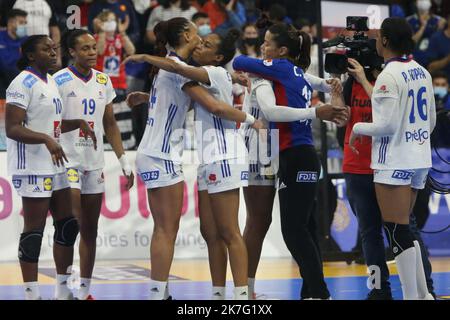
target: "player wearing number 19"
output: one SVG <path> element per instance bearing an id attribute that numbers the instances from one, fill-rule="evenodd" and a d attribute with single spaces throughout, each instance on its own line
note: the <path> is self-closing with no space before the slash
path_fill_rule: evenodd
<path id="1" fill-rule="evenodd" d="M 54 75 L 65 109 L 63 113 L 63 119 L 81 118 L 88 122 L 91 127 L 100 138 L 103 134 L 103 130 L 117 157 L 128 180 L 127 189 L 133 187 L 134 177 L 124 151 L 120 133 L 114 116 L 112 102 L 115 97 L 115 93 L 110 78 L 105 74 L 94 69 L 97 60 L 96 39 L 86 30 L 72 30 L 65 34 L 61 42 L 64 53 L 74 60 L 74 64 L 61 70 Z M 97 229 L 103 194 L 105 189 L 103 172 L 104 164 L 104 155 L 103 140 L 99 138 L 98 147 L 94 152 L 91 147 L 92 141 L 84 139 L 82 132 L 72 131 L 61 136 L 61 143 L 65 150 L 69 162 L 67 166 L 67 174 L 71 189 L 73 210 L 80 226 L 80 243 L 79 247 L 81 280 L 78 295 L 79 299 L 93 299 L 89 293 L 91 278 L 95 260 Z"/>
<path id="2" fill-rule="evenodd" d="M 415 202 L 418 189 L 423 189 L 427 180 L 428 170 L 432 165 L 431 156 L 430 137 L 436 122 L 436 115 L 432 79 L 428 71 L 407 56 L 413 49 L 412 31 L 406 20 L 398 18 L 388 18 L 383 21 L 377 39 L 377 53 L 384 58 L 385 67 L 376 80 L 372 95 L 373 123 L 358 123 L 354 125 L 349 144 L 353 150 L 355 141 L 361 135 L 372 136 L 372 152 L 371 167 L 374 171 L 375 190 L 389 242 L 395 258 L 405 300 L 434 300 L 427 288 L 419 243 L 414 237 L 409 228 L 409 217 Z"/>

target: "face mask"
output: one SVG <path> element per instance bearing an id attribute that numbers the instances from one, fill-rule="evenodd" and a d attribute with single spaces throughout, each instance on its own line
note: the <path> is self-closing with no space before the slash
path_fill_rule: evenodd
<path id="1" fill-rule="evenodd" d="M 250 46 L 255 46 L 259 44 L 259 39 L 257 38 L 246 38 L 245 40 L 244 38 L 244 43 Z"/>
<path id="2" fill-rule="evenodd" d="M 209 24 L 205 24 L 200 26 L 199 25 L 198 32 L 199 36 L 203 37 L 211 33 L 212 32 L 211 28 Z"/>
<path id="3" fill-rule="evenodd" d="M 107 32 L 111 32 L 116 31 L 117 25 L 116 21 L 106 21 L 108 22 L 104 22 L 103 27 L 104 31 Z"/>
<path id="4" fill-rule="evenodd" d="M 16 30 L 16 34 L 18 38 L 23 38 L 27 36 L 27 30 L 26 25 L 18 25 Z"/>
<path id="5" fill-rule="evenodd" d="M 418 10 L 422 12 L 428 12 L 431 7 L 431 1 L 425 0 L 420 0 L 422 1 L 418 1 L 417 6 Z"/>
<path id="6" fill-rule="evenodd" d="M 448 89 L 446 87 L 436 86 L 435 85 L 434 90 L 435 95 L 441 99 L 443 99 L 448 93 Z"/>

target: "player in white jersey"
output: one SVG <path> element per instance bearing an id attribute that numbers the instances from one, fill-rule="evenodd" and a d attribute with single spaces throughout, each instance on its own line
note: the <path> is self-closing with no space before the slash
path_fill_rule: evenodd
<path id="1" fill-rule="evenodd" d="M 6 125 L 8 164 L 8 172 L 18 193 L 22 197 L 24 225 L 19 244 L 19 257 L 25 288 L 25 299 L 41 299 L 37 281 L 38 263 L 47 214 L 49 209 L 53 217 L 55 230 L 53 250 L 57 273 L 56 277 L 57 281 L 55 299 L 70 299 L 74 296 L 66 286 L 73 260 L 73 247 L 79 230 L 77 222 L 72 213 L 69 184 L 65 173 L 64 160 L 68 161 L 58 141 L 61 133 L 80 128 L 86 136 L 92 138 L 95 146 L 96 139 L 94 133 L 85 121 L 77 119 L 66 121 L 61 118 L 64 107 L 54 79 L 47 72 L 56 66 L 57 58 L 53 41 L 47 35 L 36 35 L 28 38 L 21 46 L 22 56 L 18 62 L 19 69 L 23 70 L 12 82 L 6 91 Z"/>
<path id="2" fill-rule="evenodd" d="M 149 101 L 149 115 L 146 129 L 139 147 L 136 161 L 138 172 L 149 190 L 149 201 L 155 225 L 152 237 L 151 252 L 152 272 L 151 299 L 163 299 L 166 286 L 171 262 L 173 257 L 174 244 L 181 214 L 183 187 L 183 179 L 181 165 L 183 126 L 186 114 L 192 99 L 216 115 L 233 121 L 255 123 L 254 118 L 240 111 L 221 101 L 216 100 L 206 89 L 194 83 L 189 79 L 180 75 L 160 69 L 152 86 L 151 94 L 137 93 L 130 94 L 127 99 L 130 106 Z M 185 18 L 175 18 L 159 23 L 154 29 L 159 44 L 163 46 L 169 45 L 175 50 L 168 54 L 168 59 L 143 55 L 131 56 L 123 62 L 140 61 L 153 63 L 153 59 L 182 66 L 187 65 L 182 60 L 187 60 L 191 55 L 200 42 L 196 26 Z M 244 280 L 239 280 L 239 287 L 244 287 L 246 283 L 246 275 Z M 226 170 L 230 171 L 229 167 L 225 164 Z M 247 290 L 242 289 L 246 296 Z"/>
<path id="3" fill-rule="evenodd" d="M 433 300 L 432 295 L 428 292 L 422 262 L 420 247 L 409 228 L 409 218 L 417 196 L 417 190 L 425 187 L 428 171 L 432 164 L 431 159 L 430 137 L 436 122 L 435 102 L 431 77 L 427 70 L 408 57 L 414 46 L 411 29 L 406 20 L 398 18 L 389 18 L 384 20 L 377 38 L 377 52 L 385 61 L 385 68 L 376 80 L 372 95 L 372 103 L 373 123 L 355 123 L 350 141 L 351 146 L 359 135 L 373 136 L 371 166 L 374 170 L 375 188 L 385 227 L 396 262 L 402 286 L 404 300 L 419 299 Z"/>
<path id="4" fill-rule="evenodd" d="M 64 108 L 62 115 L 63 119 L 83 119 L 87 121 L 98 137 L 102 137 L 104 132 L 118 159 L 124 173 L 128 180 L 127 189 L 132 188 L 134 181 L 134 177 L 124 151 L 122 144 L 121 135 L 114 116 L 112 101 L 116 95 L 110 79 L 106 74 L 93 69 L 97 59 L 96 40 L 87 30 L 71 30 L 64 35 L 62 45 L 64 54 L 74 60 L 72 65 L 56 73 L 54 77 L 61 95 Z M 97 149 L 92 151 L 92 140 L 85 140 L 81 131 L 72 131 L 61 135 L 61 144 L 68 159 L 67 174 L 71 189 L 73 211 L 78 221 L 80 228 L 80 243 L 79 247 L 80 263 L 80 288 L 78 292 L 78 300 L 93 300 L 93 296 L 89 294 L 91 280 L 95 259 L 98 222 L 103 196 L 105 190 L 103 172 L 104 164 L 104 154 L 103 139 L 99 140 Z"/>

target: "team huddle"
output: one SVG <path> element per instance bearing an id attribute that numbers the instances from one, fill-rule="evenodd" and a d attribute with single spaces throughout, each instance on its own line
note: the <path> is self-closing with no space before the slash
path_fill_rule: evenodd
<path id="1" fill-rule="evenodd" d="M 271 222 L 275 193 L 279 194 L 281 229 L 284 241 L 298 266 L 303 280 L 300 299 L 332 299 L 324 277 L 316 225 L 313 218 L 321 166 L 313 144 L 311 121 L 316 118 L 341 125 L 349 120 L 352 111 L 344 105 L 340 80 L 318 78 L 309 74 L 311 40 L 309 35 L 283 23 L 268 25 L 261 49 L 263 60 L 242 55 L 235 58 L 237 34 L 232 29 L 225 37 L 213 33 L 201 38 L 195 25 L 183 17 L 157 23 L 154 29 L 159 56 L 142 54 L 129 56 L 123 63 L 146 62 L 153 66 L 151 92 L 133 92 L 128 95 L 127 104 L 132 108 L 143 103 L 148 104 L 148 117 L 144 135 L 137 151 L 136 171 L 146 185 L 154 226 L 150 248 L 151 263 L 150 300 L 171 299 L 168 281 L 181 214 L 183 199 L 183 127 L 190 107 L 195 111 L 197 147 L 200 163 L 197 172 L 200 230 L 207 244 L 212 284 L 211 299 L 225 299 L 226 270 L 229 258 L 234 285 L 234 300 L 256 299 L 255 278 L 264 239 Z M 124 151 L 112 107 L 115 94 L 110 78 L 95 69 L 97 53 L 95 38 L 86 30 L 71 30 L 62 42 L 63 51 L 74 63 L 50 76 L 56 63 L 55 43 L 47 36 L 32 36 L 24 42 L 19 66 L 22 71 L 7 88 L 6 120 L 8 171 L 23 202 L 24 228 L 19 244 L 19 256 L 26 299 L 41 299 L 37 278 L 40 250 L 47 212 L 51 211 L 54 222 L 54 258 L 57 272 L 55 298 L 91 300 L 90 288 L 95 259 L 97 229 L 104 187 L 104 162 L 103 133 L 111 145 L 128 180 L 127 189 L 133 186 L 134 176 Z M 423 188 L 431 163 L 430 136 L 436 121 L 433 90 L 429 73 L 408 57 L 410 46 L 401 47 L 402 39 L 410 40 L 411 36 L 401 19 L 389 18 L 384 21 L 377 39 L 377 53 L 385 58 L 385 68 L 376 81 L 372 94 L 373 122 L 355 124 L 350 140 L 352 149 L 361 135 L 372 137 L 372 165 L 379 203 L 392 249 L 396 258 L 405 299 L 432 299 L 426 287 L 420 251 L 408 229 L 408 217 L 415 200 L 415 190 Z M 80 233 L 80 289 L 76 298 L 66 284 L 70 276 L 75 242 Z M 242 110 L 233 107 L 233 87 L 235 83 L 247 87 Z M 238 216 L 241 186 L 248 214 L 244 233 L 239 229 Z M 330 93 L 331 103 L 311 108 L 312 90 Z M 238 73 L 231 74 L 224 67 L 234 58 L 233 67 Z"/>

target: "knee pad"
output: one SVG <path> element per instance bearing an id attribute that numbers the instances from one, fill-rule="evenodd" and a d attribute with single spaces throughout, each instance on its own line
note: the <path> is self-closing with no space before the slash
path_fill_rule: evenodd
<path id="1" fill-rule="evenodd" d="M 18 257 L 20 261 L 31 263 L 38 263 L 41 247 L 43 235 L 43 230 L 32 230 L 34 231 L 25 232 L 20 235 L 19 248 L 18 253 Z"/>
<path id="2" fill-rule="evenodd" d="M 388 237 L 389 244 L 394 256 L 398 256 L 400 254 L 404 251 L 414 246 L 413 240 L 413 236 L 408 225 L 392 223 L 385 223 L 384 228 Z"/>
<path id="3" fill-rule="evenodd" d="M 55 233 L 54 234 L 54 242 L 60 245 L 64 246 L 69 247 L 73 246 L 76 240 L 79 230 L 79 226 L 77 220 L 73 217 L 69 217 L 61 220 L 55 221 L 54 222 Z"/>

